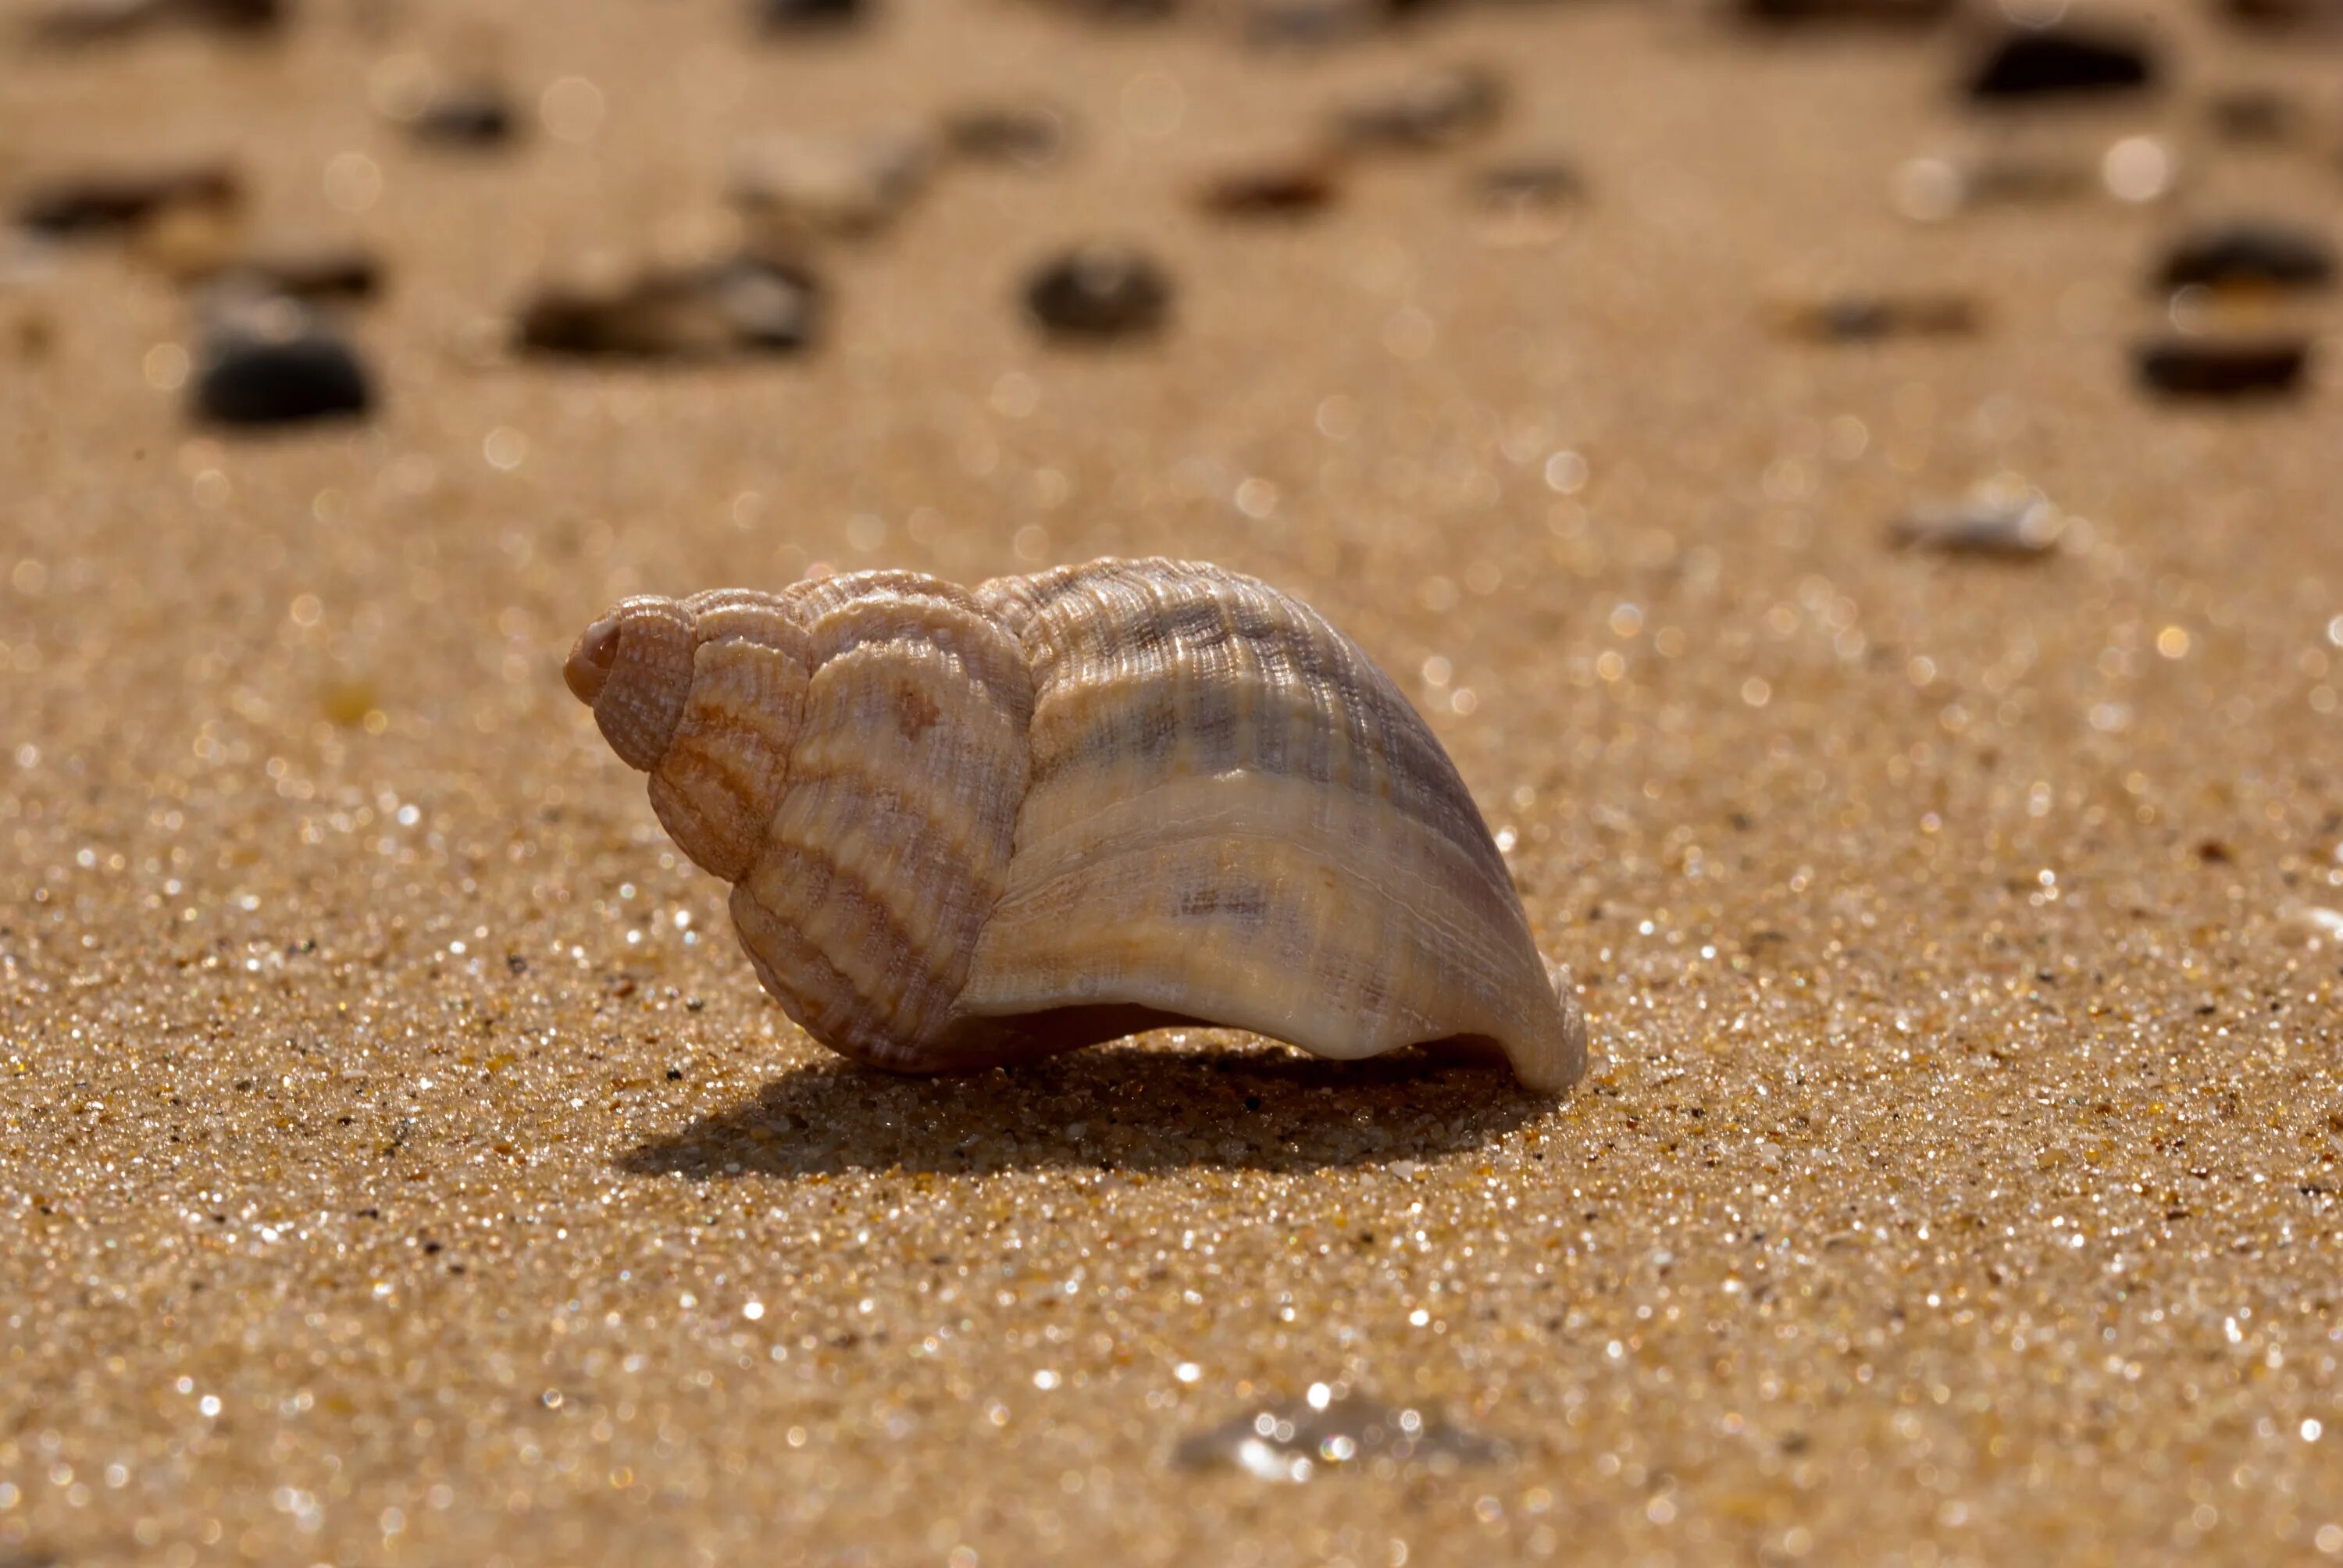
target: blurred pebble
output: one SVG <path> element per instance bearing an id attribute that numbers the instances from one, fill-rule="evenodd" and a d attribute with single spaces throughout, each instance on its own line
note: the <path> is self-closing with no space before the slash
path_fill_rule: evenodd
<path id="1" fill-rule="evenodd" d="M 1024 289 L 1025 308 L 1035 322 L 1051 332 L 1068 337 L 1101 339 L 1155 332 L 1165 324 L 1173 293 L 1170 279 L 1159 266 L 1145 255 L 1121 246 L 1099 244 L 1085 246 L 1045 263 L 1031 275 Z"/>
<path id="2" fill-rule="evenodd" d="M 2036 490 L 2014 497 L 1983 497 L 1955 505 L 1916 508 L 1890 528 L 1890 539 L 1899 547 L 1950 554 L 2021 559 L 2046 556 L 2057 547 L 2066 521 L 2056 508 Z"/>
<path id="3" fill-rule="evenodd" d="M 2242 221 L 2191 232 L 2176 241 L 2167 251 L 2157 276 L 2160 286 L 2168 292 L 2195 285 L 2216 290 L 2305 290 L 2325 288 L 2333 283 L 2337 267 L 2334 247 L 2323 236 L 2307 228 L 2272 222 Z"/>
<path id="4" fill-rule="evenodd" d="M 196 415 L 206 421 L 241 426 L 273 425 L 361 415 L 373 406 L 371 382 L 354 350 L 307 306 L 280 296 L 248 296 L 216 300 L 207 311 L 193 396 Z"/>
<path id="5" fill-rule="evenodd" d="M 2263 86 L 2241 86 L 2217 92 L 2207 101 L 2207 116 L 2217 132 L 2229 141 L 2252 144 L 2273 144 L 2291 139 L 2303 129 L 2305 117 L 2298 102 L 2279 89 Z"/>
<path id="6" fill-rule="evenodd" d="M 1221 216 L 1283 218 L 1303 216 L 1322 210 L 1332 203 L 1339 187 L 1332 163 L 1322 156 L 1303 154 L 1230 166 L 1207 177 L 1196 189 L 1196 201 L 1202 210 Z"/>
<path id="7" fill-rule="evenodd" d="M 58 179 L 36 186 L 18 201 L 15 220 L 25 229 L 48 236 L 75 236 L 134 229 L 165 214 L 186 207 L 226 215 L 241 206 L 244 185 L 236 171 L 225 164 L 203 164 L 146 170 L 115 170 Z"/>
<path id="8" fill-rule="evenodd" d="M 1383 0 L 1256 0 L 1245 8 L 1242 28 L 1248 41 L 1262 46 L 1301 48 L 1322 47 L 1359 39 L 1382 28 L 1400 8 Z"/>
<path id="9" fill-rule="evenodd" d="M 230 35 L 253 36 L 276 31 L 285 20 L 287 8 L 281 0 L 71 0 L 35 17 L 31 29 L 35 42 L 61 45 L 85 45 L 116 39 L 149 30 L 175 26 Z"/>
<path id="10" fill-rule="evenodd" d="M 1971 335 L 1978 329 L 1983 316 L 1973 297 L 1958 294 L 1851 295 L 1781 302 L 1773 308 L 1775 325 L 1788 336 L 1821 342 L 1870 342 L 1896 337 L 1941 337 Z"/>
<path id="11" fill-rule="evenodd" d="M 1062 157 L 1068 139 L 1067 120 L 1061 112 L 1044 104 L 974 105 L 946 114 L 940 127 L 945 146 L 954 155 L 972 161 L 1013 164 L 1028 169 L 1044 167 Z"/>
<path id="12" fill-rule="evenodd" d="M 1967 83 L 1968 97 L 1981 104 L 2001 106 L 2038 100 L 2104 95 L 2146 89 L 2156 81 L 2156 62 L 2145 43 L 2126 35 L 2064 25 L 2044 28 L 2012 27 L 1986 50 Z"/>
<path id="13" fill-rule="evenodd" d="M 2136 368 L 2143 382 L 2153 390 L 2177 397 L 2219 398 L 2278 397 L 2295 392 L 2300 387 L 2310 354 L 2308 341 L 2297 337 L 2211 339 L 2176 337 L 2142 343 L 2136 350 Z"/>
<path id="14" fill-rule="evenodd" d="M 2297 940 L 2319 945 L 2329 943 L 2343 945 L 2343 910 L 2323 906 L 2294 903 L 2285 906 L 2279 912 L 2278 920 L 2281 930 Z"/>
<path id="15" fill-rule="evenodd" d="M 1362 150 L 1435 150 L 1455 146 L 1494 127 L 1502 115 L 1505 97 L 1503 84 L 1493 73 L 1479 66 L 1459 65 L 1432 69 L 1357 99 L 1339 108 L 1334 121 L 1342 142 Z"/>
<path id="16" fill-rule="evenodd" d="M 1745 22 L 1778 28 L 1848 25 L 1905 27 L 1924 26 L 1946 20 L 1956 11 L 1956 0 L 1726 0 L 1731 15 Z"/>
<path id="17" fill-rule="evenodd" d="M 472 79 L 436 88 L 419 110 L 407 122 L 411 136 L 419 143 L 449 149 L 476 150 L 503 146 L 515 139 L 521 121 L 508 95 L 499 85 L 488 79 Z"/>
<path id="18" fill-rule="evenodd" d="M 926 136 L 908 130 L 853 135 L 820 136 L 775 135 L 749 143 L 736 156 L 729 196 L 760 239 L 769 242 L 871 236 L 891 224 L 925 186 L 933 162 L 933 148 Z"/>
<path id="19" fill-rule="evenodd" d="M 226 260 L 215 269 L 194 279 L 216 286 L 223 285 L 247 292 L 276 294 L 312 302 L 354 303 L 377 298 L 382 287 L 383 269 L 379 259 L 370 252 L 353 246 L 260 251 Z"/>
<path id="20" fill-rule="evenodd" d="M 870 7 L 862 0 L 749 0 L 752 23 L 766 33 L 782 34 L 835 30 L 865 20 Z"/>
<path id="21" fill-rule="evenodd" d="M 2229 20 L 2246 26 L 2274 30 L 2309 29 L 2343 31 L 2343 4 L 2336 0 L 2222 0 L 2219 9 Z"/>
<path id="22" fill-rule="evenodd" d="M 522 309 L 517 337 L 524 350 L 567 356 L 651 358 L 706 358 L 743 351 L 786 353 L 806 348 L 815 340 L 821 321 L 821 289 L 813 276 L 790 263 L 745 256 L 699 266 L 650 271 L 609 286 L 548 286 Z"/>

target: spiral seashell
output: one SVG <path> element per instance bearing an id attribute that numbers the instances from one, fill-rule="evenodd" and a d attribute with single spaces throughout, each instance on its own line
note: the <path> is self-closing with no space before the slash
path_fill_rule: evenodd
<path id="1" fill-rule="evenodd" d="M 789 588 L 627 599 L 580 636 L 564 674 L 622 760 L 649 774 L 653 810 L 692 860 L 731 884 L 734 924 L 760 981 L 816 1040 L 871 1066 L 917 1072 L 964 1070 L 1033 1059 L 1172 1022 L 1241 1027 L 1344 1060 L 1436 1041 L 1496 1049 L 1529 1087 L 1558 1093 L 1583 1072 L 1586 1033 L 1565 972 L 1542 960 L 1503 861 L 1453 764 L 1390 679 L 1314 610 L 1258 581 L 1206 564 L 1101 560 L 965 588 L 911 571 L 870 571 Z"/>

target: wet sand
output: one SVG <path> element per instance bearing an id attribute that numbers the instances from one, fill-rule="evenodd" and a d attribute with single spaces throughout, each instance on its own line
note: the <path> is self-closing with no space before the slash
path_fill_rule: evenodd
<path id="1" fill-rule="evenodd" d="M 389 267 L 389 296 L 353 318 L 384 403 L 363 425 L 255 437 L 191 428 L 163 345 L 190 346 L 186 302 L 117 246 L 6 255 L 0 328 L 0 1563 L 1165 1563 L 2305 1561 L 2343 1556 L 2343 939 L 2306 911 L 2343 906 L 2343 531 L 2332 298 L 2268 307 L 2326 336 L 2320 384 L 2268 407 L 2156 404 L 2133 384 L 2129 344 L 2166 316 L 2145 285 L 2158 242 L 2190 217 L 2266 212 L 2329 229 L 2343 202 L 2332 51 L 2236 40 L 2170 9 L 2174 83 L 2157 97 L 1999 132 L 1960 107 L 1951 36 L 1770 42 L 1630 5 L 1492 7 L 1317 55 L 1262 55 L 1212 21 L 1105 31 L 1010 5 L 896 5 L 863 34 L 758 45 L 725 4 L 540 4 L 319 9 L 277 45 L 164 37 L 4 68 L 0 176 L 208 149 L 246 167 L 265 231 L 360 236 Z M 1598 1060 L 1558 1106 L 1483 1071 L 1321 1063 L 1235 1033 L 1172 1032 L 1012 1072 L 921 1082 L 852 1070 L 809 1042 L 755 987 L 711 879 L 683 862 L 558 673 L 569 638 L 615 597 L 902 564 L 964 580 L 1099 554 L 1214 558 L 1309 598 L 1396 674 L 1452 750 L 1513 865 L 1543 948 L 1575 971 Z M 727 156 L 755 131 L 886 123 L 1032 93 L 1067 107 L 1073 143 L 1049 170 L 949 169 L 888 235 L 820 253 L 834 307 L 827 343 L 801 360 L 609 368 L 508 359 L 499 327 L 535 279 L 594 251 L 631 263 L 721 245 Z M 1288 146 L 1331 102 L 1420 62 L 1487 61 L 1514 90 L 1503 125 L 1463 150 L 1363 166 L 1323 216 L 1262 227 L 1211 222 L 1184 194 L 1225 156 Z M 1179 1441 L 1319 1382 L 1414 1404 L 1511 1447 L 1501 1463 L 1279 1484 L 1174 1467 Z M 367 105 L 383 55 L 486 47 L 527 102 L 564 76 L 597 85 L 599 122 L 471 161 L 417 151 Z M 1916 225 L 1888 197 L 1904 159 L 2004 141 L 2084 158 L 2143 133 L 2178 155 L 2177 195 L 2137 207 L 2100 196 Z M 1054 350 L 1015 311 L 1019 279 L 1052 247 L 1100 235 L 1145 245 L 1175 276 L 1173 323 L 1153 344 Z M 1894 549 L 1892 519 L 2007 474 L 2082 518 L 2053 555 L 2013 564 Z M 1780 336 L 1767 302 L 1837 286 L 1972 292 L 1980 329 L 1850 348 Z M 1491 226 L 1466 195 L 1483 162 L 1553 151 L 1581 168 L 1587 196 L 1554 225 Z M 2241 81 L 2288 85 L 2328 117 L 2308 146 L 2243 150 L 2213 140 L 2205 94 Z"/>

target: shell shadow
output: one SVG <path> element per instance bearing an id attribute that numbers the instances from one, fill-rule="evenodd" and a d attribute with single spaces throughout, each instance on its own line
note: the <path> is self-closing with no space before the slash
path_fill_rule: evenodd
<path id="1" fill-rule="evenodd" d="M 699 1119 L 675 1134 L 648 1140 L 616 1160 L 628 1173 L 715 1180 L 753 1175 L 788 1178 L 888 1170 L 959 1175 L 1058 1167 L 1151 1172 L 1213 1167 L 1289 1173 L 1427 1158 L 1487 1145 L 1554 1106 L 1554 1100 L 1525 1090 L 1504 1070 L 1414 1049 L 1360 1062 L 1330 1062 L 1276 1049 L 1106 1047 L 962 1077 L 908 1078 L 839 1062 L 803 1066 L 767 1084 L 754 1100 Z"/>

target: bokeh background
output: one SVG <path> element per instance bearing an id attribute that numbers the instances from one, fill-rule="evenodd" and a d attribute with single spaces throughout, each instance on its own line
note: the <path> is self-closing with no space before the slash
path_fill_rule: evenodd
<path id="1" fill-rule="evenodd" d="M 2343 1556 L 2338 950 L 2343 937 L 2343 556 L 2332 246 L 2343 182 L 2343 25 L 2330 5 L 1415 5 L 869 0 L 831 15 L 714 1 L 11 6 L 0 79 L 0 1562 L 1145 1562 L 2318 1560 Z M 1484 1072 L 1311 1063 L 1248 1036 L 1192 1030 L 942 1084 L 850 1071 L 787 1023 L 734 951 L 719 886 L 681 861 L 558 675 L 575 633 L 617 597 L 906 566 L 963 581 L 1113 553 L 1212 558 L 1308 598 L 1393 672 L 1451 749 L 1594 1024 L 1597 1063 L 1558 1107 Z M 1071 337 L 1034 315 L 1032 280 L 1075 247 L 1108 245 L 1161 289 L 1151 327 Z M 2017 36 L 2104 39 L 2141 62 L 2135 85 L 1978 102 L 1983 63 Z M 1454 1441 L 1346 1455 L 1319 1444 L 1418 1408 Z M 2229 265 L 2174 287 L 2174 253 L 2242 222 Z M 531 342 L 548 297 L 613 343 Z M 2143 377 L 2148 347 L 2200 367 L 2181 396 Z M 1267 1412 L 1271 1481 L 1227 1435 Z"/>

